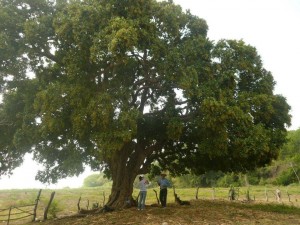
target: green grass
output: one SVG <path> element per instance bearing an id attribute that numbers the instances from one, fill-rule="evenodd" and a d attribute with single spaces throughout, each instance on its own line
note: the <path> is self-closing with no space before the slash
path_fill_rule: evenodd
<path id="1" fill-rule="evenodd" d="M 238 201 L 232 202 L 232 205 L 237 204 L 247 207 L 253 210 L 258 210 L 268 212 L 291 214 L 300 215 L 300 201 L 298 202 L 300 198 L 300 189 L 298 185 L 285 187 L 279 187 L 282 194 L 282 202 L 277 202 L 274 194 L 277 187 L 267 186 L 269 187 L 261 186 L 240 187 Z M 77 205 L 79 199 L 81 196 L 80 207 L 86 209 L 91 209 L 94 203 L 98 203 L 101 207 L 104 202 L 108 200 L 110 192 L 110 187 L 95 187 L 97 188 L 59 189 L 55 190 L 47 189 L 42 190 L 38 206 L 37 217 L 39 219 L 43 219 L 44 209 L 48 203 L 52 192 L 55 191 L 55 196 L 54 198 L 55 206 L 47 217 L 50 218 L 54 216 L 61 217 L 76 214 L 78 210 Z M 31 204 L 34 204 L 36 198 L 39 190 L 37 189 L 27 189 L 21 190 L 0 190 L 0 209 L 8 208 L 11 206 L 19 206 Z M 198 191 L 198 200 L 216 200 L 216 205 L 219 199 L 220 203 L 229 202 L 228 197 L 229 188 L 214 188 L 214 192 L 212 188 L 200 188 Z M 181 200 L 196 200 L 196 188 L 186 188 L 182 189 L 176 188 L 176 192 Z M 147 195 L 146 204 L 150 205 L 157 202 L 155 194 L 152 187 L 150 188 Z M 246 199 L 246 195 L 248 188 L 250 193 L 250 197 L 253 201 L 249 204 L 238 203 Z M 174 203 L 173 189 L 170 187 L 168 194 L 168 203 Z M 136 197 L 139 191 L 135 188 L 132 196 Z M 265 190 L 268 192 L 268 201 L 266 201 Z M 159 193 L 159 187 L 153 189 Z"/>
<path id="2" fill-rule="evenodd" d="M 252 209 L 268 212 L 273 212 L 287 214 L 295 214 L 300 215 L 300 208 L 291 205 L 277 204 L 255 204 L 251 205 L 246 205 L 245 207 Z"/>

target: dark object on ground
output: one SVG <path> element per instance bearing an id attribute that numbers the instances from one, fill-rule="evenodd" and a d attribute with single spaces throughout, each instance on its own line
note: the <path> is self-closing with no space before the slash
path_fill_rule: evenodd
<path id="1" fill-rule="evenodd" d="M 174 196 L 175 198 L 175 202 L 180 205 L 190 205 L 190 202 L 188 201 L 184 201 L 179 198 L 175 192 Z"/>
<path id="2" fill-rule="evenodd" d="M 175 199 L 175 202 L 180 205 L 190 205 L 190 202 L 188 201 L 184 201 L 179 198 L 175 191 L 175 186 L 173 186 L 173 191 Z"/>

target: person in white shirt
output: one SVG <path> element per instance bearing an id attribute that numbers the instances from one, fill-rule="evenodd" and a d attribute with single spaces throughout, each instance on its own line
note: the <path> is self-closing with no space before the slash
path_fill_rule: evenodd
<path id="1" fill-rule="evenodd" d="M 140 175 L 139 178 L 139 188 L 140 190 L 139 195 L 138 206 L 138 210 L 144 210 L 145 208 L 145 202 L 147 194 L 147 188 L 149 184 L 148 179 L 147 181 L 144 177 L 144 175 Z"/>

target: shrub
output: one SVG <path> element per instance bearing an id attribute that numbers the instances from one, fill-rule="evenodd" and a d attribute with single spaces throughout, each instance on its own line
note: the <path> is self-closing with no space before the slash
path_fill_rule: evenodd
<path id="1" fill-rule="evenodd" d="M 49 214 L 51 218 L 55 218 L 57 217 L 57 213 L 61 211 L 62 211 L 62 210 L 57 201 L 53 200 L 48 210 L 48 214 Z"/>
<path id="2" fill-rule="evenodd" d="M 280 185 L 284 185 L 284 186 L 297 182 L 296 176 L 295 175 L 292 169 L 288 169 L 284 171 L 276 178 L 276 184 Z"/>
<path id="3" fill-rule="evenodd" d="M 241 183 L 242 185 L 240 178 L 241 177 L 237 174 L 232 172 L 233 173 L 228 173 L 224 176 L 219 179 L 218 178 L 217 185 L 217 186 L 221 187 L 225 187 L 236 186 L 234 187 L 242 186 Z"/>

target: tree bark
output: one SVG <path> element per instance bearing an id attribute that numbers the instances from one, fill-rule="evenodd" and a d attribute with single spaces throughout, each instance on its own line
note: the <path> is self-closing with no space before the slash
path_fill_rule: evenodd
<path id="1" fill-rule="evenodd" d="M 110 196 L 108 201 L 106 205 L 110 207 L 111 208 L 123 208 L 130 207 L 135 205 L 135 203 L 132 197 L 133 189 L 133 182 L 136 176 L 137 175 L 132 174 L 128 174 L 130 173 L 124 171 L 123 173 L 122 171 L 123 177 L 122 179 L 119 175 L 119 179 L 114 179 L 113 182 Z"/>
<path id="2" fill-rule="evenodd" d="M 116 152 L 109 163 L 109 165 L 113 182 L 110 196 L 106 205 L 111 208 L 122 208 L 134 206 L 137 204 L 136 200 L 132 198 L 133 188 L 133 184 L 136 177 L 139 173 L 144 173 L 148 172 L 147 166 L 151 164 L 146 160 L 152 153 L 154 151 L 161 147 L 158 145 L 154 145 L 144 148 L 145 147 L 135 143 L 127 143 L 120 151 Z"/>
<path id="3" fill-rule="evenodd" d="M 129 157 L 133 151 L 131 150 L 132 146 L 126 146 L 120 151 L 116 152 L 110 164 L 111 173 L 113 182 L 110 196 L 106 205 L 112 208 L 120 208 L 129 207 L 133 205 L 133 200 L 132 196 L 133 190 L 133 185 L 135 178 L 138 174 L 138 170 L 132 166 L 130 162 Z M 136 163 L 135 167 L 139 166 Z"/>

